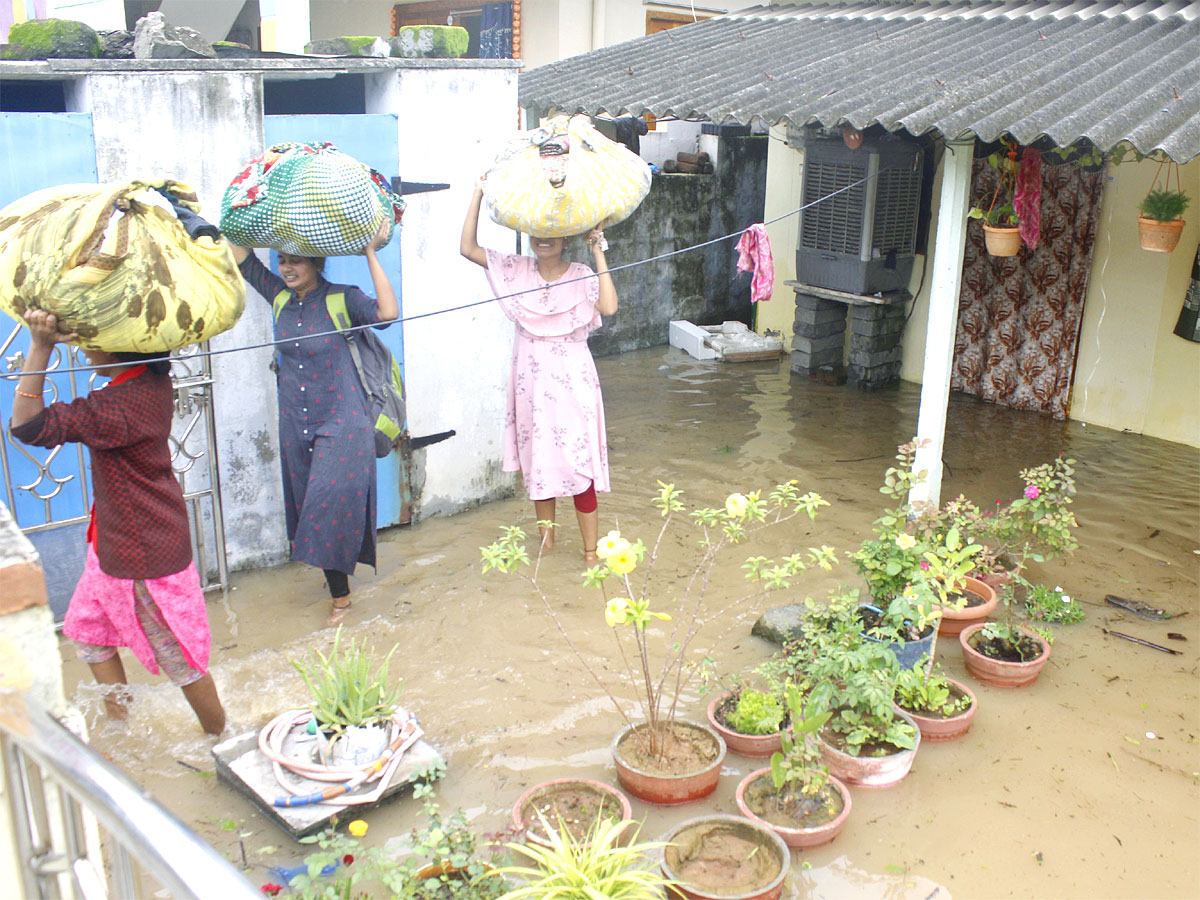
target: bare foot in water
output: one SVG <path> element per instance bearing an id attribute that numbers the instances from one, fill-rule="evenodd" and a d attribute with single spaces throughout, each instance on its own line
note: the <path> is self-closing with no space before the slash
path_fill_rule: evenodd
<path id="1" fill-rule="evenodd" d="M 596 549 L 589 550 L 585 549 L 582 551 L 585 562 L 589 564 L 594 564 L 599 562 L 599 558 Z"/>
<path id="2" fill-rule="evenodd" d="M 553 530 L 548 529 L 542 533 L 539 555 L 544 556 L 550 554 L 553 550 L 555 545 L 554 540 Z"/>

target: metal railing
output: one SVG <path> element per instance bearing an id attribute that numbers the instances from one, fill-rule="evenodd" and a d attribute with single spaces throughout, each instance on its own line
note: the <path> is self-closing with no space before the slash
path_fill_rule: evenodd
<path id="1" fill-rule="evenodd" d="M 19 692 L 0 690 L 0 745 L 24 898 L 80 898 L 84 900 L 139 900 L 153 893 L 145 883 L 152 879 L 175 900 L 260 900 L 263 896 L 238 870 L 127 776 Z"/>

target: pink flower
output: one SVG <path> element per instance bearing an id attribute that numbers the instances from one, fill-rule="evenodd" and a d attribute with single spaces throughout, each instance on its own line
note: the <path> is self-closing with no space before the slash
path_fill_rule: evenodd
<path id="1" fill-rule="evenodd" d="M 920 563 L 920 568 L 925 571 L 929 570 L 930 566 L 929 562 L 923 559 Z"/>
<path id="2" fill-rule="evenodd" d="M 1037 485 L 1031 484 L 1026 486 L 1024 491 L 1024 495 L 1026 498 L 1031 500 L 1036 499 L 1040 496 L 1040 489 Z"/>
<path id="3" fill-rule="evenodd" d="M 284 889 L 283 885 L 271 883 L 265 883 L 260 888 L 261 892 L 272 897 L 274 896 Z"/>

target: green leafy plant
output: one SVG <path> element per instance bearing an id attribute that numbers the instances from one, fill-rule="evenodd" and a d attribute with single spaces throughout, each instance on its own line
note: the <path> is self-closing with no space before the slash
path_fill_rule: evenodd
<path id="1" fill-rule="evenodd" d="M 787 804 L 806 797 L 816 797 L 828 782 L 829 773 L 822 756 L 817 736 L 832 716 L 829 711 L 819 710 L 812 700 L 805 705 L 803 693 L 794 685 L 789 684 L 786 689 L 786 700 L 789 712 L 789 725 L 781 737 L 782 748 L 771 755 L 770 764 L 772 782 L 779 793 L 778 805 L 782 808 Z"/>
<path id="2" fill-rule="evenodd" d="M 543 823 L 550 842 L 550 847 L 521 843 L 509 843 L 508 849 L 528 860 L 530 865 L 513 865 L 497 868 L 483 878 L 483 883 L 490 879 L 514 878 L 520 885 L 503 894 L 501 900 L 630 900 L 659 900 L 663 895 L 664 888 L 673 883 L 662 875 L 654 854 L 667 845 L 659 842 L 638 842 L 639 829 L 635 827 L 629 843 L 622 843 L 623 833 L 630 824 L 598 819 L 583 839 L 573 838 L 569 830 Z"/>
<path id="3" fill-rule="evenodd" d="M 785 713 L 784 707 L 776 693 L 745 688 L 737 694 L 733 708 L 725 716 L 725 723 L 736 732 L 749 735 L 760 735 L 773 734 L 781 730 Z"/>
<path id="4" fill-rule="evenodd" d="M 777 561 L 759 556 L 747 558 L 741 567 L 752 586 L 744 596 L 724 596 L 715 611 L 707 605 L 707 588 L 723 551 L 746 540 L 759 531 L 782 524 L 803 513 L 814 520 L 820 507 L 830 505 L 815 493 L 800 493 L 795 480 L 777 486 L 764 497 L 762 491 L 730 494 L 722 507 L 686 510 L 676 486 L 661 482 L 652 503 L 664 521 L 651 548 L 639 540 L 632 542 L 614 530 L 600 540 L 596 551 L 602 562 L 583 573 L 585 586 L 599 587 L 605 596 L 604 620 L 614 630 L 623 670 L 635 692 L 647 727 L 634 731 L 651 758 L 664 760 L 677 712 L 680 693 L 703 668 L 708 657 L 693 658 L 693 643 L 704 625 L 734 609 L 748 610 L 769 591 L 787 588 L 794 578 L 813 566 L 829 570 L 837 560 L 833 547 L 823 546 L 791 554 Z M 499 541 L 482 549 L 483 570 L 517 574 L 529 581 L 577 659 L 607 695 L 627 724 L 633 724 L 624 707 L 572 642 L 538 580 L 540 557 L 529 575 L 524 570 L 530 563 L 521 528 L 504 527 Z M 652 570 L 672 523 L 685 517 L 699 533 L 699 557 L 681 595 L 670 601 L 652 590 Z M 631 574 L 645 562 L 645 570 L 637 585 Z M 609 596 L 609 582 L 617 583 L 616 596 Z M 661 639 L 666 646 L 660 651 L 651 650 Z"/>
<path id="5" fill-rule="evenodd" d="M 414 797 L 422 799 L 427 823 L 411 832 L 409 854 L 394 855 L 379 847 L 365 847 L 358 839 L 365 835 L 369 826 L 363 820 L 350 821 L 347 835 L 331 828 L 314 836 L 302 838 L 300 842 L 317 846 L 305 859 L 305 871 L 292 878 L 288 886 L 291 895 L 306 900 L 358 900 L 385 896 L 393 900 L 493 900 L 512 886 L 502 877 L 483 877 L 494 870 L 476 855 L 477 840 L 460 809 L 444 817 L 434 797 L 431 780 L 441 776 L 445 766 L 440 764 L 428 768 L 414 787 Z M 264 893 L 277 894 L 278 885 L 263 885 Z"/>
<path id="6" fill-rule="evenodd" d="M 923 658 L 911 668 L 898 670 L 895 681 L 895 702 L 910 712 L 949 717 L 964 711 L 970 707 L 971 701 L 968 695 L 954 696 L 949 682 L 939 663 L 929 667 Z"/>
<path id="7" fill-rule="evenodd" d="M 393 715 L 397 706 L 401 687 L 399 678 L 393 684 L 387 675 L 390 660 L 396 649 L 395 645 L 380 664 L 376 665 L 374 652 L 367 649 L 365 637 L 358 645 L 352 639 L 344 649 L 341 644 L 342 630 L 339 626 L 328 656 L 311 647 L 309 658 L 303 661 L 288 659 L 297 670 L 311 694 L 313 712 L 320 727 L 325 730 L 340 733 L 350 726 L 361 726 L 384 722 Z"/>
<path id="8" fill-rule="evenodd" d="M 1155 189 L 1150 191 L 1140 204 L 1140 211 L 1144 217 L 1161 222 L 1168 222 L 1181 219 L 1184 212 L 1190 203 L 1190 199 L 1185 192 L 1178 190 Z"/>
<path id="9" fill-rule="evenodd" d="M 1017 227 L 1020 220 L 1011 202 L 985 210 L 980 207 L 971 207 L 968 212 L 968 219 L 982 219 L 988 226 L 1000 228 Z"/>
<path id="10" fill-rule="evenodd" d="M 1044 585 L 1031 586 L 1026 596 L 1025 603 L 1026 610 L 1031 619 L 1042 622 L 1052 622 L 1072 624 L 1082 621 L 1086 615 L 1082 605 L 1075 601 L 1058 586 L 1052 589 Z"/>
<path id="11" fill-rule="evenodd" d="M 1044 652 L 1041 643 L 1023 633 L 1020 627 L 1013 622 L 987 622 L 974 638 L 973 646 L 979 652 L 992 658 L 1026 662 L 1036 659 Z M 1046 643 L 1053 643 L 1048 638 Z"/>

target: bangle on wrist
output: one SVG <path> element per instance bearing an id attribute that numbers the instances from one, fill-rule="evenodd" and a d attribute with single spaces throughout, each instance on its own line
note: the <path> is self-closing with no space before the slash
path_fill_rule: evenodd
<path id="1" fill-rule="evenodd" d="M 31 399 L 40 399 L 43 395 L 44 391 L 41 391 L 34 393 L 23 391 L 18 388 L 14 392 L 19 396 Z"/>

